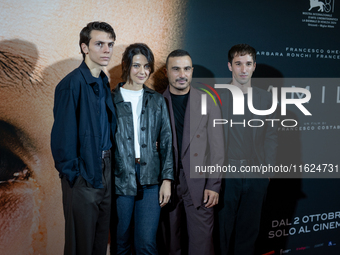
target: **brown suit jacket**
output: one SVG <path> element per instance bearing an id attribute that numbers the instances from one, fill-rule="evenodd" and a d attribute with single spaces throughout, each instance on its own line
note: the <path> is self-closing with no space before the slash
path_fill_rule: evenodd
<path id="1" fill-rule="evenodd" d="M 169 88 L 167 88 L 163 94 L 166 100 L 168 106 L 172 130 L 173 136 L 174 164 L 175 176 L 178 176 L 179 171 L 178 166 L 179 156 L 181 157 L 184 172 L 191 197 L 193 203 L 196 208 L 203 204 L 204 189 L 212 190 L 219 193 L 221 184 L 221 175 L 212 175 L 208 173 L 195 172 L 196 167 L 213 166 L 218 165 L 222 167 L 224 162 L 224 137 L 222 125 L 217 125 L 213 128 L 213 119 L 221 119 L 221 111 L 218 105 L 215 105 L 209 96 L 207 98 L 207 115 L 201 115 L 201 95 L 203 92 L 191 87 L 185 114 L 184 121 L 182 148 L 182 155 L 179 155 L 178 150 L 177 139 L 174 116 Z"/>

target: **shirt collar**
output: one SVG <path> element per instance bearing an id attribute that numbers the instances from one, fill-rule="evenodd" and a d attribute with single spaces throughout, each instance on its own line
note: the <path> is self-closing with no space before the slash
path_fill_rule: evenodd
<path id="1" fill-rule="evenodd" d="M 97 83 L 95 77 L 93 77 L 90 71 L 90 70 L 84 61 L 83 61 L 79 67 L 80 70 L 83 75 L 85 80 L 89 85 L 93 85 Z M 108 81 L 106 74 L 102 71 L 101 70 L 100 77 L 102 77 L 104 86 L 107 85 Z"/>

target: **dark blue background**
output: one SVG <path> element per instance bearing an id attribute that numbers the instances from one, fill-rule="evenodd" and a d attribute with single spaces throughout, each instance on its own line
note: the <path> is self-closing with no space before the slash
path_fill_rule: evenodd
<path id="1" fill-rule="evenodd" d="M 340 59 L 296 58 L 286 57 L 286 47 L 340 50 L 340 27 L 339 20 L 333 29 L 309 27 L 301 20 L 308 17 L 301 12 L 308 12 L 309 7 L 309 0 L 294 1 L 290 0 L 257 0 L 222 1 L 188 0 L 186 8 L 186 15 L 183 48 L 191 54 L 195 68 L 193 77 L 203 77 L 212 78 L 231 77 L 231 73 L 228 68 L 227 52 L 232 46 L 239 43 L 245 43 L 249 44 L 259 51 L 282 52 L 285 57 L 275 57 L 257 56 L 257 67 L 253 77 L 320 78 L 330 77 L 335 78 L 340 77 Z M 308 215 L 340 211 L 339 193 L 340 194 L 339 179 L 273 179 L 270 183 L 261 226 L 261 233 L 257 245 L 257 254 L 263 254 L 274 250 L 276 254 L 280 254 L 280 250 L 291 249 L 290 254 L 340 254 L 340 229 L 327 230 L 278 238 L 268 238 L 268 231 L 292 227 L 271 228 L 272 220 L 288 219 L 290 223 L 297 217 Z M 328 130 L 330 131 L 296 132 L 279 132 L 278 163 L 288 164 L 315 163 L 340 163 L 339 154 L 340 130 Z M 320 104 L 321 92 L 314 85 L 311 90 L 312 94 L 312 99 L 307 107 L 315 115 L 309 118 L 299 115 L 299 111 L 289 110 L 290 117 L 305 121 L 324 121 L 328 124 L 340 124 L 339 116 L 340 108 L 336 100 L 336 83 L 328 87 L 326 83 L 326 104 Z M 335 0 L 333 18 L 340 18 L 340 1 Z M 310 223 L 297 225 L 297 230 L 303 225 L 314 226 Z M 310 246 L 304 251 L 298 251 L 297 248 Z M 337 246 L 328 246 L 329 241 L 337 243 Z M 314 248 L 314 245 L 325 243 L 322 247 Z M 317 13 L 317 7 L 309 12 Z M 334 221 L 339 219 L 324 221 L 326 222 Z"/>

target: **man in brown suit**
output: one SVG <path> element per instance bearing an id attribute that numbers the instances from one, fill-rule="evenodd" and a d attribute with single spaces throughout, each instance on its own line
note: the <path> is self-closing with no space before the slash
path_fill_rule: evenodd
<path id="1" fill-rule="evenodd" d="M 218 202 L 221 182 L 220 178 L 207 178 L 206 173 L 199 173 L 198 178 L 193 178 L 195 166 L 201 166 L 216 165 L 223 166 L 224 152 L 223 128 L 220 124 L 213 128 L 213 119 L 221 119 L 221 112 L 219 107 L 214 105 L 211 101 L 207 100 L 207 115 L 201 115 L 201 96 L 203 92 L 193 88 L 190 84 L 193 72 L 192 61 L 189 53 L 183 50 L 175 50 L 169 54 L 166 63 L 166 74 L 169 80 L 169 86 L 163 94 L 167 101 L 173 134 L 173 139 L 175 178 L 173 185 L 172 202 L 163 212 L 163 232 L 168 254 L 214 254 L 213 241 L 214 207 Z"/>

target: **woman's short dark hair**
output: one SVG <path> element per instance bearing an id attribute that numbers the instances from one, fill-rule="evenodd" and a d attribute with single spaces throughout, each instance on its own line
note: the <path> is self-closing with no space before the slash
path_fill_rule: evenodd
<path id="1" fill-rule="evenodd" d="M 113 28 L 108 23 L 104 22 L 95 21 L 87 24 L 87 26 L 82 29 L 80 33 L 80 37 L 79 44 L 84 61 L 86 55 L 83 51 L 81 46 L 83 42 L 84 43 L 88 46 L 91 39 L 91 31 L 94 30 L 102 31 L 108 33 L 113 40 L 116 40 L 116 36 Z"/>
<path id="2" fill-rule="evenodd" d="M 129 76 L 130 74 L 131 67 L 133 62 L 133 57 L 136 55 L 140 54 L 145 56 L 147 60 L 150 67 L 150 76 L 154 71 L 154 56 L 151 50 L 146 44 L 142 43 L 136 43 L 128 46 L 125 50 L 123 54 L 122 61 L 122 73 L 121 78 L 122 78 L 124 82 L 131 81 Z"/>

